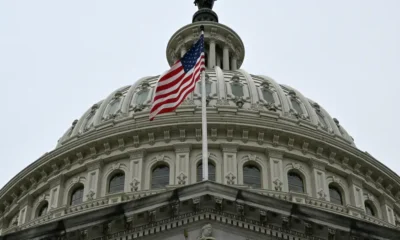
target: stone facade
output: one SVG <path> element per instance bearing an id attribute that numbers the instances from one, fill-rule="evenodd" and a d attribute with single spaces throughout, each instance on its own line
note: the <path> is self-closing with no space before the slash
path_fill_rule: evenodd
<path id="1" fill-rule="evenodd" d="M 76 120 L 60 140 L 56 149 L 46 154 L 22 171 L 0 190 L 0 239 L 106 239 L 187 239 L 235 239 L 239 240 L 262 239 L 360 239 L 390 239 L 400 233 L 400 177 L 368 154 L 356 148 L 353 140 L 337 119 L 333 118 L 318 104 L 291 87 L 280 85 L 270 77 L 253 75 L 240 68 L 244 58 L 244 46 L 239 36 L 231 29 L 219 22 L 200 22 L 187 25 L 176 32 L 168 43 L 167 58 L 170 64 L 184 54 L 199 34 L 199 26 L 204 24 L 208 67 L 206 74 L 209 161 L 215 168 L 215 182 L 198 182 L 198 168 L 201 161 L 201 93 L 199 85 L 174 113 L 165 114 L 149 122 L 149 111 L 158 77 L 145 77 L 128 86 L 115 90 L 105 99 L 93 105 L 80 119 Z M 161 165 L 168 168 L 166 185 L 154 188 L 154 169 Z M 256 168 L 260 173 L 257 185 L 248 184 L 246 166 Z M 302 181 L 302 191 L 292 191 L 290 187 L 290 174 L 296 174 Z M 122 176 L 118 192 L 110 192 L 111 180 L 117 175 Z M 73 205 L 71 199 L 78 186 L 82 187 L 81 202 Z M 336 196 L 331 196 L 332 185 L 341 197 L 339 204 Z M 375 236 L 372 230 L 380 231 L 381 235 Z M 206 232 L 212 228 L 212 235 Z"/>

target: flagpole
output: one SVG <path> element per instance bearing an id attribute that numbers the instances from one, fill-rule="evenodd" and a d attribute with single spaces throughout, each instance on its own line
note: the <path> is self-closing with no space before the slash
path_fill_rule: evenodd
<path id="1" fill-rule="evenodd" d="M 205 75 L 205 71 L 203 70 L 201 74 L 201 81 L 202 95 L 201 99 L 202 111 L 202 163 L 203 177 L 203 181 L 209 180 L 208 179 L 208 143 L 207 128 L 207 124 L 206 101 L 206 97 L 207 93 L 206 90 Z M 202 25 L 200 27 L 201 33 L 204 37 L 204 26 Z"/>

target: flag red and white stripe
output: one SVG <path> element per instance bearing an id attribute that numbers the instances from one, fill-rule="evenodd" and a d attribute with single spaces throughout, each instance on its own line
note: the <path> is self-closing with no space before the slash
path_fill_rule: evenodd
<path id="1" fill-rule="evenodd" d="M 151 122 L 157 115 L 174 111 L 186 98 L 190 93 L 194 91 L 196 84 L 201 78 L 201 72 L 205 70 L 204 38 L 202 34 L 198 42 L 179 60 L 172 66 L 170 70 L 160 77 L 159 81 L 158 81 L 149 118 Z"/>

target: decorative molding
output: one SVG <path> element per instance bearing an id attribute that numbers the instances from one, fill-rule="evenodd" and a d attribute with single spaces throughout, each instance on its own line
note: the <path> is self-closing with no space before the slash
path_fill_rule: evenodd
<path id="1" fill-rule="evenodd" d="M 288 150 L 291 151 L 294 149 L 294 143 L 295 139 L 293 138 L 289 138 L 288 143 Z"/>
<path id="2" fill-rule="evenodd" d="M 212 141 L 216 141 L 218 136 L 217 135 L 217 129 L 215 128 L 211 128 L 211 139 Z"/>
<path id="3" fill-rule="evenodd" d="M 276 147 L 279 145 L 279 137 L 281 136 L 277 135 L 274 135 L 273 138 L 272 144 L 275 148 Z"/>
<path id="4" fill-rule="evenodd" d="M 133 138 L 133 143 L 134 147 L 138 148 L 140 145 L 139 136 L 138 135 L 134 135 Z"/>
<path id="5" fill-rule="evenodd" d="M 309 144 L 308 142 L 303 142 L 302 148 L 302 152 L 303 154 L 307 154 L 308 150 Z"/>
<path id="6" fill-rule="evenodd" d="M 125 142 L 123 138 L 119 138 L 118 141 L 118 148 L 121 152 L 122 151 L 125 149 Z"/>
<path id="7" fill-rule="evenodd" d="M 111 149 L 110 144 L 109 142 L 105 142 L 103 145 L 105 150 L 105 154 L 107 154 L 107 155 L 111 153 Z"/>
<path id="8" fill-rule="evenodd" d="M 233 129 L 227 129 L 227 141 L 230 142 L 233 140 Z"/>
<path id="9" fill-rule="evenodd" d="M 257 141 L 258 139 L 258 144 L 261 145 L 264 143 L 264 132 L 258 132 L 258 136 Z"/>
<path id="10" fill-rule="evenodd" d="M 171 141 L 170 132 L 169 130 L 164 130 L 164 140 L 167 144 L 168 143 Z"/>

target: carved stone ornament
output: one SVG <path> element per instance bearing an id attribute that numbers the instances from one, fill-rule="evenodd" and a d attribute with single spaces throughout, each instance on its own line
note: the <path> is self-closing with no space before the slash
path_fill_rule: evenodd
<path id="1" fill-rule="evenodd" d="M 228 186 L 229 185 L 231 185 L 235 184 L 236 175 L 235 177 L 233 174 L 233 173 L 229 173 L 226 177 Z"/>
<path id="2" fill-rule="evenodd" d="M 326 200 L 327 195 L 322 188 L 318 193 L 319 199 L 324 200 Z"/>
<path id="3" fill-rule="evenodd" d="M 272 183 L 274 183 L 274 187 L 276 191 L 282 191 L 282 187 L 283 183 L 278 179 L 277 179 Z"/>
<path id="4" fill-rule="evenodd" d="M 182 173 L 177 177 L 178 179 L 178 184 L 181 185 L 185 185 L 186 183 L 187 176 L 183 173 Z"/>
<path id="5" fill-rule="evenodd" d="M 202 227 L 200 234 L 197 238 L 197 240 L 214 240 L 216 239 L 212 237 L 212 232 L 213 230 L 211 224 L 206 224 L 206 225 Z"/>
<path id="6" fill-rule="evenodd" d="M 131 191 L 134 192 L 138 191 L 139 186 L 140 182 L 140 181 L 136 179 L 132 179 L 134 180 L 130 183 L 131 189 Z"/>
<path id="7" fill-rule="evenodd" d="M 87 198 L 87 200 L 93 200 L 95 195 L 95 192 L 92 190 L 90 190 L 86 196 Z"/>

